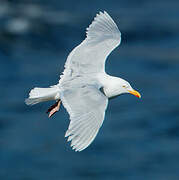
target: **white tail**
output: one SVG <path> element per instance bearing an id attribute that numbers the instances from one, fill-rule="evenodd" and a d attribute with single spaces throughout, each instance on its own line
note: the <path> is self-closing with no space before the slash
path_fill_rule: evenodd
<path id="1" fill-rule="evenodd" d="M 56 100 L 57 99 L 56 95 L 57 97 L 59 90 L 57 86 L 52 86 L 49 88 L 37 88 L 37 87 L 31 90 L 29 94 L 29 99 L 28 97 L 25 101 L 25 103 L 28 105 L 33 105 L 41 102 L 53 100 Z"/>

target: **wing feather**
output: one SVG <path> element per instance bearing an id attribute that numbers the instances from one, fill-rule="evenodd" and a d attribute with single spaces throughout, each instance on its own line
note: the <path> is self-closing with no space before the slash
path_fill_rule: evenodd
<path id="1" fill-rule="evenodd" d="M 108 14 L 108 13 L 104 11 L 104 13 L 100 12 L 94 19 L 94 20 L 90 26 L 88 27 L 86 32 L 87 36 L 87 40 L 90 41 L 97 41 L 102 38 L 107 37 L 115 40 L 115 39 L 119 41 L 120 43 L 121 35 L 120 31 L 119 31 L 117 26 L 113 20 Z"/>
<path id="2" fill-rule="evenodd" d="M 81 44 L 74 48 L 70 54 L 69 55 L 65 64 L 65 69 L 63 73 L 64 74 L 60 76 L 61 78 L 60 82 L 64 81 L 65 79 L 69 77 L 83 74 L 87 74 L 89 75 L 93 73 L 96 73 L 105 72 L 105 62 L 107 57 L 111 52 L 111 51 L 119 45 L 121 41 L 121 34 L 117 26 L 113 20 L 109 15 L 108 13 L 104 11 L 96 15 L 96 16 L 92 22 L 86 30 L 86 38 Z"/>
<path id="3" fill-rule="evenodd" d="M 89 85 L 84 86 L 77 88 L 71 89 L 70 91 L 66 89 L 65 91 L 65 88 L 63 94 L 61 97 L 62 103 L 69 113 L 70 117 L 70 123 L 67 131 L 66 132 L 65 137 L 68 137 L 67 141 L 71 141 L 71 145 L 74 150 L 75 148 L 75 151 L 80 151 L 84 149 L 89 146 L 96 136 L 103 122 L 108 101 L 107 97 L 102 94 L 96 87 Z"/>

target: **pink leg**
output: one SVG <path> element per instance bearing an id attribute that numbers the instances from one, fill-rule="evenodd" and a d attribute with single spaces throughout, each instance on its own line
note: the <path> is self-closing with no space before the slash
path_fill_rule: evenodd
<path id="1" fill-rule="evenodd" d="M 46 113 L 49 113 L 49 117 L 48 115 L 49 118 L 54 115 L 57 111 L 59 111 L 60 106 L 61 102 L 59 99 L 57 102 L 48 109 Z"/>

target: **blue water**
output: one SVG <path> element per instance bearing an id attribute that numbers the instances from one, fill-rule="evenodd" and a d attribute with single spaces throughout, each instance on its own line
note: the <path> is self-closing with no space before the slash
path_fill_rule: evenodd
<path id="1" fill-rule="evenodd" d="M 6 1 L 0 0 L 0 109 L 0 180 L 7 180 L 87 180 L 114 180 L 179 180 L 179 174 L 179 72 L 179 0 L 157 0 L 143 1 L 137 0 L 130 1 L 114 0 L 106 1 L 98 0 L 94 1 L 34 0 L 28 1 L 22 0 Z M 63 107 L 50 121 L 45 112 L 52 102 L 44 103 L 29 107 L 24 104 L 24 100 L 27 96 L 30 89 L 36 86 L 46 87 L 57 83 L 68 53 L 85 38 L 85 29 L 99 10 L 106 10 L 114 19 L 122 33 L 122 44 L 109 56 L 106 66 L 107 73 L 124 78 L 130 82 L 133 87 L 141 93 L 142 98 L 138 99 L 130 95 L 124 95 L 110 101 L 104 123 L 94 142 L 85 150 L 79 153 L 72 151 L 64 136 L 69 123 L 69 116 Z"/>

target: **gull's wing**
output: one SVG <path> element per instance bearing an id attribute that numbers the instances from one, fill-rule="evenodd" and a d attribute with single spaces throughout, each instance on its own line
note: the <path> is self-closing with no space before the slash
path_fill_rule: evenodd
<path id="1" fill-rule="evenodd" d="M 113 20 L 109 15 L 108 13 L 104 11 L 104 13 L 100 12 L 101 13 L 97 14 L 90 26 L 87 28 L 86 35 L 87 36 L 85 40 L 70 53 L 68 57 L 65 65 L 65 69 L 62 76 L 61 77 L 65 78 L 65 76 L 73 76 L 81 74 L 97 73 L 106 71 L 105 70 L 105 61 L 107 57 L 111 52 L 111 51 L 119 45 L 121 41 L 121 34 L 117 26 Z"/>
<path id="2" fill-rule="evenodd" d="M 64 106 L 67 110 L 70 115 L 70 123 L 67 131 L 64 137 L 68 137 L 68 141 L 71 141 L 71 146 L 77 151 L 81 151 L 87 147 L 89 146 L 96 136 L 103 122 L 108 101 L 107 97 L 100 92 L 97 88 L 91 85 L 82 85 L 81 87 L 68 89 L 63 92 L 61 98 L 62 101 Z"/>

